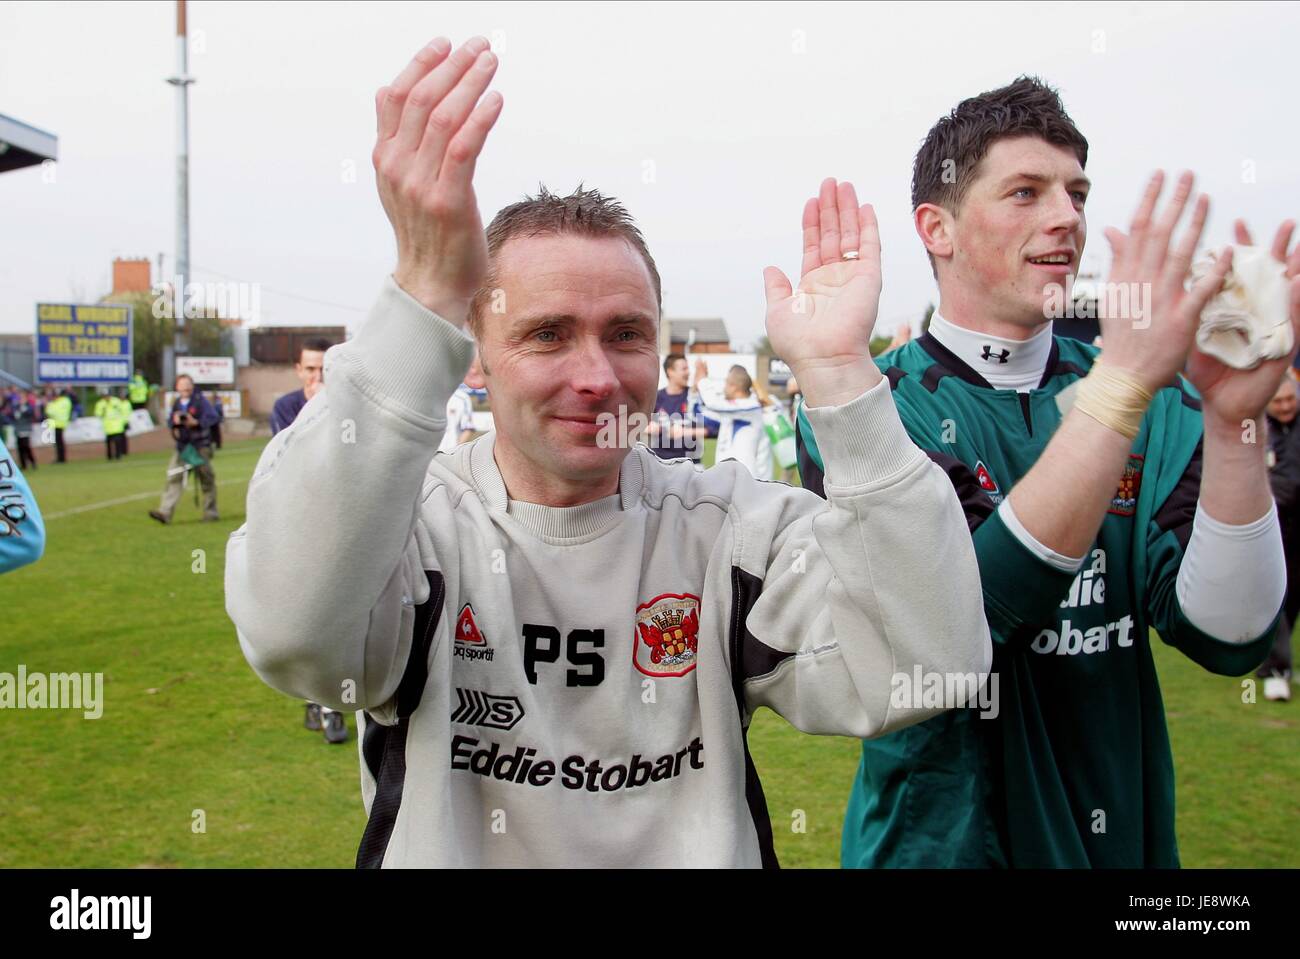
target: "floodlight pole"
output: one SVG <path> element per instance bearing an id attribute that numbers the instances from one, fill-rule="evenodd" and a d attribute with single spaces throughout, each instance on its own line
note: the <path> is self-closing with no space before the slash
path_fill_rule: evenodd
<path id="1" fill-rule="evenodd" d="M 189 232 L 189 216 L 188 85 L 196 81 L 187 72 L 188 49 L 186 0 L 177 0 L 176 42 L 177 62 L 177 75 L 166 80 L 177 89 L 177 150 L 175 279 L 172 295 L 172 309 L 175 322 L 174 343 L 164 347 L 162 376 L 166 387 L 174 382 L 176 356 L 186 354 L 185 305 L 185 291 L 190 265 Z"/>

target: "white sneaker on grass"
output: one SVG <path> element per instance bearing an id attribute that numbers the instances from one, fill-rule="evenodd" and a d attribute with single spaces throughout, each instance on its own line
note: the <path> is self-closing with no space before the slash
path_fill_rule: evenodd
<path id="1" fill-rule="evenodd" d="M 1289 701 L 1291 695 L 1290 690 L 1290 685 L 1287 678 L 1277 673 L 1264 679 L 1264 696 L 1266 700 L 1277 701 Z"/>

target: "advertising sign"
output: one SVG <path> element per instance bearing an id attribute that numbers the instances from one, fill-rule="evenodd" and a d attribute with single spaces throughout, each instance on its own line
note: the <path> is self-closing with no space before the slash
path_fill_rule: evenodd
<path id="1" fill-rule="evenodd" d="M 188 374 L 197 385 L 211 385 L 233 383 L 235 378 L 234 358 L 228 357 L 177 356 L 176 361 L 176 375 Z"/>
<path id="2" fill-rule="evenodd" d="M 126 384 L 132 375 L 132 307 L 127 304 L 43 304 L 36 304 L 36 380 L 43 383 L 90 384 Z"/>

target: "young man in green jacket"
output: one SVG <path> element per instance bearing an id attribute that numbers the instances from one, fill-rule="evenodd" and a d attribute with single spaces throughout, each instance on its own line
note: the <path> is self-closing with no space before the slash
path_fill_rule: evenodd
<path id="1" fill-rule="evenodd" d="M 1231 258 L 1220 254 L 1212 274 L 1185 292 L 1184 281 L 1207 215 L 1207 197 L 1196 199 L 1189 228 L 1172 244 L 1175 227 L 1191 195 L 1192 175 L 1181 176 L 1170 203 L 1157 214 L 1162 175 L 1152 178 L 1128 233 L 1106 231 L 1116 257 L 1101 299 L 1104 350 L 1053 335 L 1051 319 L 1069 299 L 1086 235 L 1087 145 L 1053 90 L 1029 78 L 963 102 L 933 127 L 914 161 L 914 224 L 932 259 L 941 299 L 928 334 L 876 360 L 893 386 L 895 401 L 912 440 L 947 470 L 964 503 L 980 566 L 987 617 L 995 643 L 992 709 L 958 709 L 864 745 L 841 842 L 844 866 L 1177 867 L 1173 764 L 1148 629 L 1212 672 L 1235 676 L 1253 669 L 1267 651 L 1286 583 L 1281 541 L 1265 467 L 1263 411 L 1290 359 L 1280 358 L 1247 371 L 1230 369 L 1194 348 L 1198 316 L 1228 270 Z M 1291 321 L 1300 321 L 1300 250 L 1286 255 L 1293 224 L 1284 224 L 1272 249 L 1289 279 Z M 806 417 L 799 417 L 803 485 L 821 488 L 820 453 Z M 944 589 L 939 561 L 934 589 Z M 1251 242 L 1239 223 L 1237 241 Z"/>

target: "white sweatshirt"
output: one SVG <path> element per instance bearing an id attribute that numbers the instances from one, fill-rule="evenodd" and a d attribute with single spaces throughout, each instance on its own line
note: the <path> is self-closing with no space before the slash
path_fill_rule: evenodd
<path id="1" fill-rule="evenodd" d="M 806 732 L 871 737 L 926 718 L 940 710 L 891 706 L 894 677 L 915 672 L 986 674 L 991 650 L 973 547 L 952 485 L 906 437 L 885 381 L 844 407 L 809 409 L 827 462 L 827 501 L 801 489 L 756 481 L 736 463 L 703 471 L 684 461 L 664 462 L 640 445 L 626 456 L 617 495 L 569 509 L 511 502 L 494 462 L 491 432 L 449 454 L 436 454 L 446 402 L 470 364 L 472 341 L 409 297 L 390 280 L 358 336 L 326 353 L 326 388 L 265 449 L 249 487 L 247 523 L 230 536 L 226 571 L 227 608 L 249 663 L 267 683 L 291 695 L 364 714 L 362 795 L 370 818 L 357 860 L 362 866 L 753 866 L 773 864 L 770 823 L 744 737 L 754 710 L 766 705 Z"/>

